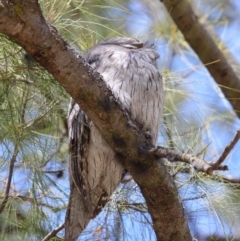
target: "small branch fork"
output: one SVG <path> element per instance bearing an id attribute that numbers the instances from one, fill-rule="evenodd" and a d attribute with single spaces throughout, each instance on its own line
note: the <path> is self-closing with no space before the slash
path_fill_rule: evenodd
<path id="1" fill-rule="evenodd" d="M 228 170 L 228 166 L 226 165 L 222 165 L 222 161 L 223 162 L 239 140 L 240 138 L 240 130 L 238 130 L 235 135 L 233 139 L 230 143 L 230 144 L 225 147 L 225 149 L 220 157 L 217 161 L 211 162 L 207 162 L 197 157 L 190 154 L 182 153 L 177 152 L 177 151 L 161 147 L 152 148 L 151 153 L 154 155 L 161 158 L 167 158 L 170 162 L 174 162 L 178 161 L 187 163 L 194 167 L 195 170 L 207 173 L 208 175 L 212 175 L 214 170 L 220 170 L 224 171 Z"/>
<path id="2" fill-rule="evenodd" d="M 228 155 L 232 150 L 238 141 L 239 141 L 240 137 L 240 130 L 238 130 L 235 135 L 233 139 L 230 143 L 230 144 L 226 146 L 224 151 L 220 157 L 216 162 L 210 164 L 214 167 L 218 166 L 225 160 Z"/>

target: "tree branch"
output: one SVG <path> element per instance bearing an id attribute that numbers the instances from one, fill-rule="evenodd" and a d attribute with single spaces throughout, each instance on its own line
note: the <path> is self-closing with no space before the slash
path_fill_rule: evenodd
<path id="1" fill-rule="evenodd" d="M 99 75 L 89 66 L 78 52 L 70 46 L 60 35 L 57 30 L 46 21 L 43 16 L 36 0 L 27 0 L 23 1 L 11 0 L 2 0 L 0 3 L 0 32 L 8 36 L 20 45 L 54 77 L 73 98 L 77 102 L 99 130 L 105 139 L 115 152 L 121 162 L 131 174 L 134 179 L 138 184 L 146 201 L 149 212 L 152 217 L 154 229 L 158 240 L 169 241 L 173 240 L 184 241 L 192 240 L 184 214 L 182 205 L 179 201 L 177 189 L 172 178 L 168 173 L 163 163 L 159 163 L 154 155 L 147 155 L 145 149 L 152 148 L 151 142 L 139 128 L 134 129 L 129 126 L 126 114 L 117 103 L 114 99 L 111 92 L 106 86 Z M 139 123 L 133 123 L 137 127 Z"/>
<path id="2" fill-rule="evenodd" d="M 18 153 L 18 148 L 17 144 L 14 148 L 13 154 L 10 161 L 9 171 L 7 183 L 5 193 L 5 195 L 2 202 L 0 206 L 0 212 L 1 214 L 4 209 L 10 196 L 9 195 L 12 179 L 14 167 L 14 163 L 15 164 Z"/>
<path id="3" fill-rule="evenodd" d="M 157 148 L 153 148 L 150 152 L 156 156 L 157 157 L 162 158 L 166 158 L 171 162 L 177 162 L 175 161 L 184 162 L 190 164 L 195 170 L 199 171 L 204 172 L 210 175 L 212 174 L 214 170 L 220 170 L 224 171 L 228 170 L 228 167 L 225 165 L 219 165 L 223 162 L 218 163 L 218 162 L 211 163 L 207 163 L 207 162 L 197 157 L 190 154 L 177 152 L 177 151 L 161 147 L 155 147 Z"/>
<path id="4" fill-rule="evenodd" d="M 196 53 L 202 62 L 208 70 L 211 75 L 217 83 L 228 100 L 232 105 L 238 116 L 240 117 L 240 82 L 239 75 L 236 74 L 224 55 L 219 49 L 212 38 L 201 23 L 196 15 L 193 10 L 189 1 L 187 0 L 160 0 L 165 6 L 178 28 L 182 33 L 184 37 L 189 44 Z"/>
<path id="5" fill-rule="evenodd" d="M 53 237 L 55 237 L 57 233 L 63 229 L 65 225 L 63 222 L 61 225 L 54 229 L 43 238 L 42 241 L 47 241 L 51 239 Z"/>
<path id="6" fill-rule="evenodd" d="M 238 130 L 235 135 L 233 139 L 230 143 L 230 144 L 226 146 L 224 151 L 220 157 L 216 162 L 212 163 L 211 162 L 211 166 L 216 167 L 220 165 L 226 158 L 231 151 L 237 143 L 239 141 L 240 137 L 240 130 Z"/>

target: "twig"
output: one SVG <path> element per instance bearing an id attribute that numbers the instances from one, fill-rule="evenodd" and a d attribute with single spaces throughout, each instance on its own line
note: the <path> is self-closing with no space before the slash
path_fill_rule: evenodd
<path id="1" fill-rule="evenodd" d="M 142 212 L 140 213 L 146 212 L 144 213 L 148 212 L 147 207 L 145 203 L 130 203 L 129 206 L 129 208 L 134 210 L 135 211 Z"/>
<path id="2" fill-rule="evenodd" d="M 202 195 L 190 198 L 185 198 L 181 200 L 183 201 L 190 201 L 198 199 L 201 199 L 206 197 L 206 194 L 202 194 Z"/>
<path id="3" fill-rule="evenodd" d="M 14 165 L 16 161 L 16 158 L 18 154 L 18 146 L 17 144 L 14 148 L 13 154 L 11 159 L 10 162 L 8 178 L 5 192 L 5 195 L 2 202 L 0 206 L 0 213 L 2 213 L 3 209 L 4 209 L 7 202 L 9 198 L 9 194 L 11 185 L 12 177 L 13 175 Z"/>
<path id="4" fill-rule="evenodd" d="M 216 162 L 212 163 L 211 162 L 211 166 L 213 166 L 213 168 L 220 165 L 226 158 L 228 155 L 232 150 L 238 141 L 239 141 L 240 137 L 240 130 L 238 130 L 235 135 L 233 139 L 230 143 L 230 144 L 225 147 L 225 149 L 222 154 Z"/>
<path id="5" fill-rule="evenodd" d="M 126 209 L 132 209 L 139 212 L 145 213 L 147 212 L 147 208 L 146 203 L 136 203 L 138 202 L 134 203 L 130 203 L 126 201 L 117 201 L 116 204 L 117 202 L 117 206 L 118 204 L 120 208 L 119 208 L 120 210 L 123 206 Z"/>
<path id="6" fill-rule="evenodd" d="M 213 166 L 211 163 L 207 163 L 207 162 L 197 157 L 190 154 L 183 153 L 177 152 L 177 151 L 161 147 L 158 146 L 150 151 L 152 154 L 158 157 L 163 158 L 167 158 L 170 162 L 174 162 L 178 161 L 187 163 L 194 167 L 197 171 L 199 171 L 207 173 L 207 174 L 212 175 L 213 171 L 216 170 L 220 170 L 224 171 L 229 169 L 228 168 L 226 165 L 218 165 Z"/>
<path id="7" fill-rule="evenodd" d="M 43 238 L 42 241 L 47 241 L 51 239 L 51 238 L 57 236 L 55 235 L 65 227 L 65 223 L 62 223 L 61 225 L 54 229 Z"/>

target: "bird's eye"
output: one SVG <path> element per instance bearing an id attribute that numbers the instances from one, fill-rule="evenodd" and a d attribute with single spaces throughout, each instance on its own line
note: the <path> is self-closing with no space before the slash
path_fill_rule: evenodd
<path id="1" fill-rule="evenodd" d="M 132 49 L 142 48 L 143 47 L 143 43 L 139 42 L 134 42 L 134 43 L 121 45 L 127 48 Z"/>
<path id="2" fill-rule="evenodd" d="M 88 62 L 90 65 L 95 62 L 99 60 L 100 56 L 100 54 L 97 54 L 93 55 L 90 59 L 89 57 Z"/>

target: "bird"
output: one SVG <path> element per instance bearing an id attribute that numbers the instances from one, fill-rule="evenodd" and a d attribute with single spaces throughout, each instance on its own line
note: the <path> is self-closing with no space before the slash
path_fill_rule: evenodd
<path id="1" fill-rule="evenodd" d="M 134 38 L 124 37 L 117 37 L 105 40 L 92 47 L 84 56 L 87 63 L 96 71 L 101 75 L 103 80 L 111 91 L 114 97 L 120 104 L 122 109 L 126 112 L 133 123 L 137 122 L 143 131 L 150 135 L 152 144 L 155 145 L 157 140 L 163 109 L 164 92 L 162 78 L 157 68 L 156 61 L 159 56 L 153 45 L 146 43 Z M 77 194 L 70 200 L 67 217 L 73 215 L 71 223 L 76 219 L 80 226 L 81 231 L 85 228 L 89 221 L 97 216 L 108 202 L 109 198 L 123 178 L 125 170 L 118 160 L 114 152 L 102 136 L 101 133 L 73 99 L 71 99 L 68 116 L 69 142 L 69 172 L 71 191 L 70 195 Z M 76 212 L 71 205 L 77 208 L 78 215 Z"/>

